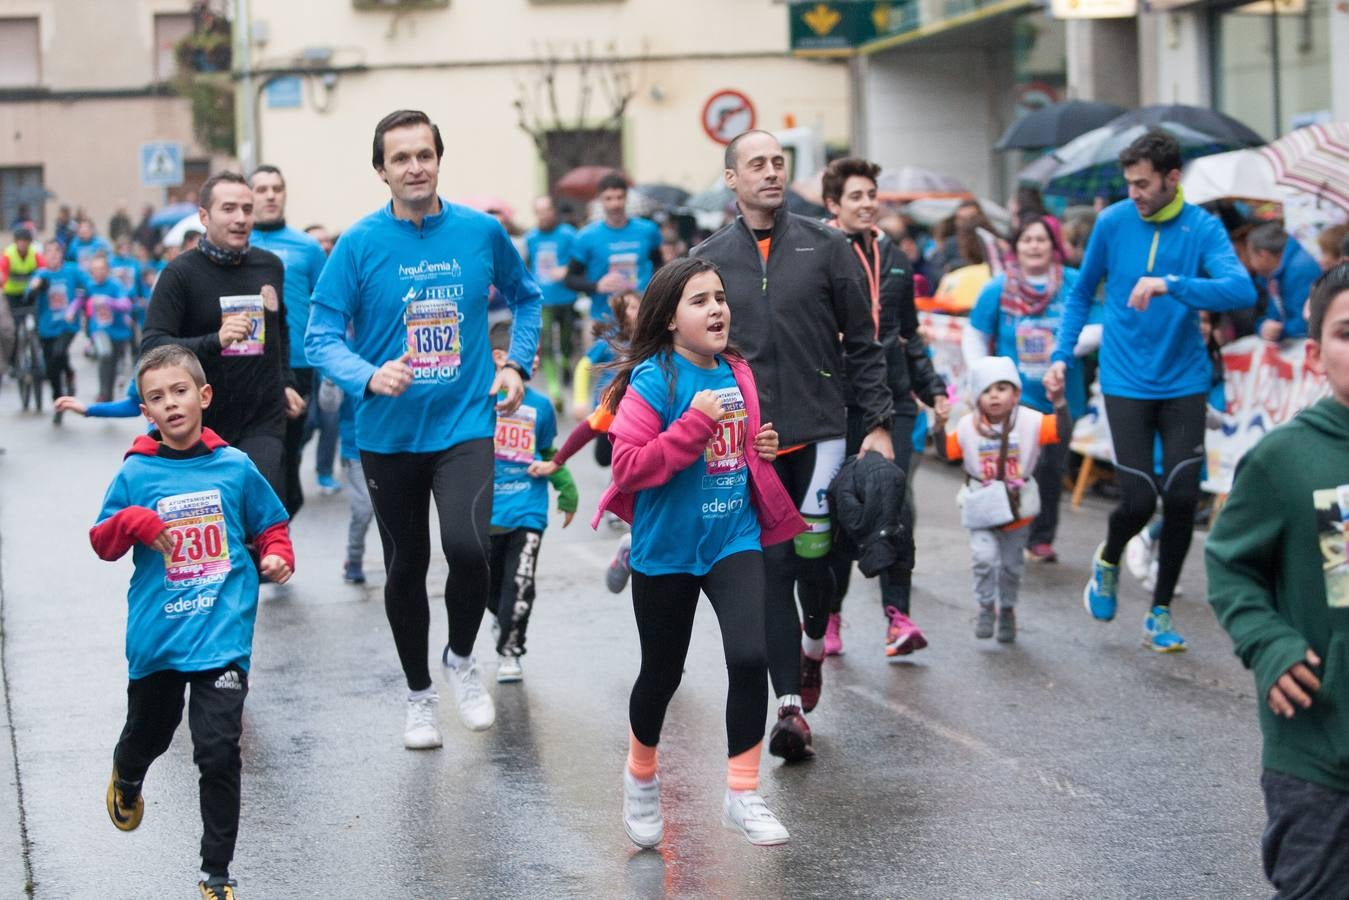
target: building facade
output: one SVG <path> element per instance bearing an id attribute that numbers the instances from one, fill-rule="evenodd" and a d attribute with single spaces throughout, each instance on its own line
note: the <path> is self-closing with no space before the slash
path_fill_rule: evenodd
<path id="1" fill-rule="evenodd" d="M 1014 188 L 1014 173 L 1025 160 L 1019 153 L 997 154 L 992 145 L 1018 115 L 1043 103 L 1067 99 L 1103 100 L 1125 105 L 1181 103 L 1214 108 L 1235 117 L 1269 140 L 1312 121 L 1349 121 L 1349 53 L 1331 51 L 1349 42 L 1349 6 L 1337 0 L 964 0 L 791 0 L 787 8 L 794 52 L 802 57 L 845 59 L 850 64 L 854 147 L 890 167 L 909 165 L 935 169 L 962 179 L 975 193 L 1001 200 Z"/>
<path id="2" fill-rule="evenodd" d="M 429 0 L 329 0 L 321 16 L 294 0 L 248 0 L 248 73 L 257 110 L 249 114 L 246 88 L 241 88 L 242 131 L 254 138 L 240 155 L 279 166 L 288 176 L 291 204 L 311 221 L 341 228 L 387 200 L 387 189 L 371 168 L 371 138 L 378 119 L 397 108 L 422 109 L 439 125 L 447 145 L 440 180 L 442 194 L 455 199 L 501 198 L 528 224 L 530 202 L 572 164 L 620 165 L 637 183 L 661 182 L 700 192 L 721 176 L 723 146 L 712 136 L 754 124 L 771 129 L 793 125 L 814 129 L 824 141 L 848 142 L 847 64 L 793 58 L 781 5 L 770 0 L 680 0 Z"/>
<path id="3" fill-rule="evenodd" d="M 48 228 L 59 205 L 85 208 L 102 233 L 115 209 L 126 208 L 134 218 L 142 204 L 160 205 L 168 199 L 169 188 L 142 185 L 141 144 L 165 141 L 179 146 L 186 180 L 175 192 L 192 192 L 213 166 L 213 157 L 194 140 L 191 101 L 175 95 L 171 86 L 177 71 L 176 44 L 193 29 L 189 0 L 0 0 L 0 217 L 0 228 L 7 228 L 23 210 L 43 229 Z"/>

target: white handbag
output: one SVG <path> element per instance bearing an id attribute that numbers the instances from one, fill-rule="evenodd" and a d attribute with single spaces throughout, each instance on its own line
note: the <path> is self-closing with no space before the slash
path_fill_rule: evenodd
<path id="1" fill-rule="evenodd" d="M 1038 485 L 1034 478 L 1029 478 L 1019 487 L 1010 486 L 1004 480 L 1008 450 L 1010 422 L 1004 428 L 1001 437 L 996 479 L 988 483 L 974 486 L 966 485 L 960 496 L 962 526 L 968 529 L 987 529 L 1001 527 L 1019 519 L 1033 518 L 1039 515 L 1041 503 Z"/>

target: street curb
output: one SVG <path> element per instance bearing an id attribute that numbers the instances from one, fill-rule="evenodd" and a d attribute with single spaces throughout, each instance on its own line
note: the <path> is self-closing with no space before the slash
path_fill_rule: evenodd
<path id="1" fill-rule="evenodd" d="M 3 555 L 3 537 L 0 537 L 0 682 L 3 686 L 3 725 L 8 734 L 4 752 L 8 757 L 8 767 L 13 773 L 13 797 L 17 814 L 19 851 L 22 864 L 22 879 L 24 895 L 34 896 L 35 890 L 31 853 L 32 849 L 28 830 L 22 780 L 18 760 L 17 737 L 13 722 L 13 710 L 7 661 L 8 634 L 4 624 L 6 606 L 5 601 Z M 0 870 L 6 882 L 15 876 L 9 871 L 11 863 L 0 857 Z M 0 787 L 0 793 L 8 794 L 7 786 Z"/>

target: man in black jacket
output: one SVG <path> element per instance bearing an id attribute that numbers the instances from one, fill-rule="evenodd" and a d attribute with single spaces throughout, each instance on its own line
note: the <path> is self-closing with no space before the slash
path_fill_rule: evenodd
<path id="1" fill-rule="evenodd" d="M 781 144 L 768 132 L 751 131 L 738 136 L 725 150 L 725 180 L 736 195 L 740 216 L 690 252 L 719 266 L 732 316 L 733 339 L 753 369 L 765 421 L 773 421 L 784 448 L 774 466 L 810 527 L 796 542 L 764 548 L 767 572 L 766 610 L 770 676 L 780 703 L 769 752 L 792 761 L 813 755 L 809 728 L 801 712 L 812 710 L 820 698 L 823 641 L 835 585 L 828 557 L 831 542 L 827 490 L 844 457 L 846 427 L 844 381 L 851 389 L 863 416 L 862 451 L 875 450 L 893 459 L 890 431 L 893 413 L 885 363 L 859 269 L 847 240 L 836 230 L 785 210 L 786 166 Z M 803 636 L 793 589 L 798 589 L 805 620 Z"/>
<path id="2" fill-rule="evenodd" d="M 877 180 L 881 166 L 866 160 L 852 157 L 832 161 L 823 176 L 823 199 L 834 219 L 829 223 L 847 235 L 856 262 L 860 265 L 870 297 L 879 340 L 885 351 L 888 381 L 894 404 L 895 463 L 903 470 L 910 485 L 912 446 L 910 438 L 918 411 L 915 394 L 944 422 L 949 411 L 944 380 L 936 373 L 918 329 L 918 318 L 914 300 L 913 277 L 907 257 L 878 228 Z M 914 554 L 913 531 L 914 518 L 910 492 L 901 514 L 902 533 L 898 561 L 880 574 L 882 611 L 887 621 L 885 653 L 892 661 L 926 646 L 926 638 L 908 616 Z M 842 652 L 838 636 L 838 617 L 851 569 L 851 559 L 836 553 L 833 561 L 836 589 L 826 641 L 828 652 Z M 856 453 L 862 439 L 863 413 L 854 398 L 848 397 L 848 455 Z"/>
<path id="3" fill-rule="evenodd" d="M 204 425 L 249 456 L 280 498 L 285 496 L 284 441 L 286 419 L 301 416 L 305 404 L 295 387 L 288 362 L 289 346 L 283 294 L 284 267 L 277 255 L 248 245 L 253 225 L 253 193 L 243 176 L 225 171 L 209 178 L 201 187 L 199 215 L 206 232 L 195 249 L 177 256 L 158 277 L 147 311 L 142 350 L 168 344 L 178 344 L 196 353 L 215 392 L 213 404 L 204 412 Z M 222 299 L 231 311 L 222 312 Z"/>

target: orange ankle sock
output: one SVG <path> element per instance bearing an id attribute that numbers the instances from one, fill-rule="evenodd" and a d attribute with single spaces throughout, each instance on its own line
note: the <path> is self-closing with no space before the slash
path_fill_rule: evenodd
<path id="1" fill-rule="evenodd" d="M 634 777 L 642 781 L 650 781 L 655 778 L 657 771 L 657 748 L 644 745 L 637 738 L 630 729 L 627 764 L 628 770 Z M 754 769 L 757 776 L 757 760 Z"/>
<path id="2" fill-rule="evenodd" d="M 762 741 L 748 750 L 734 756 L 729 757 L 727 782 L 729 790 L 738 791 L 750 791 L 757 790 L 762 747 Z"/>

